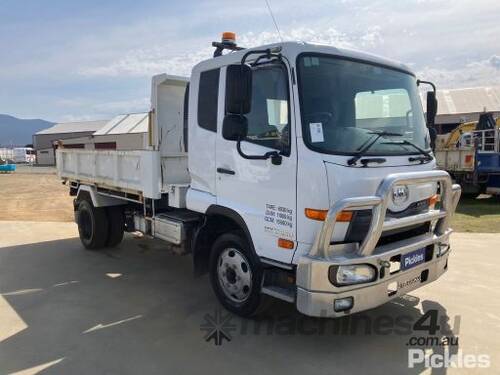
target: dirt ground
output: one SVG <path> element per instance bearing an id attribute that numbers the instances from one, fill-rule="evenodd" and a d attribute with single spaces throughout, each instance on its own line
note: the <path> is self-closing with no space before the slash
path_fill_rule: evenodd
<path id="1" fill-rule="evenodd" d="M 69 222 L 74 220 L 72 203 L 73 198 L 69 196 L 69 188 L 61 183 L 61 182 L 55 174 L 41 173 L 22 173 L 0 174 L 0 221 L 12 220 L 35 221 L 46 221 Z"/>

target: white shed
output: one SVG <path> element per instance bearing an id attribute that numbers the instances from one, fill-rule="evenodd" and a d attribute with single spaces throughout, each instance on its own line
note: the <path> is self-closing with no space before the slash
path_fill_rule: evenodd
<path id="1" fill-rule="evenodd" d="M 63 146 L 66 148 L 105 149 L 130 150 L 148 149 L 150 142 L 148 138 L 149 116 L 148 112 L 136 113 L 119 115 L 110 120 L 101 128 L 89 136 L 71 139 L 63 142 Z"/>

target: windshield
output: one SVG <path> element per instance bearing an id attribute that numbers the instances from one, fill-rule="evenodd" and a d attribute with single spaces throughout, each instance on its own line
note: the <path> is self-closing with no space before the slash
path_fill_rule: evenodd
<path id="1" fill-rule="evenodd" d="M 430 150 L 429 139 L 415 78 L 407 73 L 366 63 L 342 59 L 337 57 L 310 54 L 300 56 L 298 60 L 298 71 L 304 141 L 309 148 L 323 153 L 351 155 L 358 152 L 381 132 L 395 134 L 381 136 L 369 149 L 365 155 L 405 155 L 418 153 L 413 146 L 403 143 L 406 140 L 425 150 Z"/>

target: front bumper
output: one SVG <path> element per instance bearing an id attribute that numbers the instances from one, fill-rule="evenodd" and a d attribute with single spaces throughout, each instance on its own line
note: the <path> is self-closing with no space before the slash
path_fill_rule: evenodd
<path id="1" fill-rule="evenodd" d="M 430 171 L 389 175 L 380 185 L 375 196 L 344 199 L 331 207 L 321 230 L 318 234 L 315 242 L 308 254 L 300 258 L 297 269 L 297 294 L 296 299 L 297 309 L 306 315 L 322 317 L 338 317 L 373 308 L 437 279 L 446 271 L 449 252 L 449 236 L 452 232 L 449 226 L 449 221 L 457 205 L 460 195 L 460 186 L 451 184 L 450 176 L 444 171 Z M 440 183 L 441 208 L 424 213 L 397 219 L 386 219 L 387 204 L 395 185 L 422 183 L 435 182 Z M 330 244 L 337 215 L 341 211 L 347 209 L 356 209 L 372 207 L 372 221 L 367 235 L 356 251 L 349 250 Z M 344 286 L 336 286 L 331 283 L 328 277 L 330 266 L 368 263 L 378 270 L 376 279 L 369 283 Z M 408 227 L 430 221 L 432 232 L 381 246 L 376 246 L 384 231 Z M 388 265 L 408 253 L 425 247 L 428 255 L 424 263 L 404 271 L 400 269 L 391 273 Z M 334 300 L 352 296 L 354 303 L 351 309 L 339 312 L 334 310 Z"/>
<path id="2" fill-rule="evenodd" d="M 401 271 L 394 275 L 389 275 L 380 280 L 370 283 L 357 285 L 349 287 L 335 288 L 335 291 L 321 291 L 307 290 L 301 287 L 297 287 L 297 295 L 296 299 L 297 309 L 302 313 L 306 315 L 320 317 L 339 317 L 374 308 L 387 302 L 392 299 L 410 292 L 437 279 L 447 271 L 449 251 L 441 257 L 436 257 L 432 260 L 406 271 Z M 352 296 L 354 303 L 352 309 L 346 311 L 336 312 L 334 309 L 334 300 Z M 324 263 L 321 268 L 326 268 L 326 273 L 328 269 Z M 384 257 L 385 260 L 391 257 Z"/>

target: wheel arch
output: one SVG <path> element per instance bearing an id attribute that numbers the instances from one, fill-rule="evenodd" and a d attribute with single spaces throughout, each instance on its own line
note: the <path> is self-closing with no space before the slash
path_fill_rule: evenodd
<path id="1" fill-rule="evenodd" d="M 75 200 L 77 202 L 83 199 L 90 200 L 95 207 L 103 207 L 123 205 L 127 204 L 127 202 L 123 200 L 116 198 L 103 195 L 98 193 L 96 186 L 84 185 L 80 184 L 77 191 Z"/>
<path id="2" fill-rule="evenodd" d="M 245 222 L 239 213 L 232 209 L 217 205 L 210 205 L 206 212 L 203 223 L 195 232 L 192 245 L 193 266 L 195 276 L 199 276 L 205 274 L 208 270 L 208 266 L 211 249 L 214 242 L 221 234 L 233 231 L 242 231 L 252 253 L 257 257 L 251 235 Z"/>

